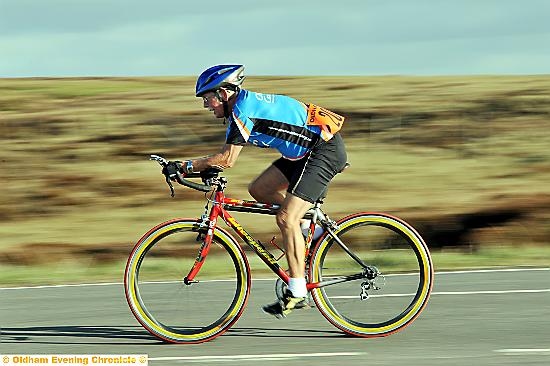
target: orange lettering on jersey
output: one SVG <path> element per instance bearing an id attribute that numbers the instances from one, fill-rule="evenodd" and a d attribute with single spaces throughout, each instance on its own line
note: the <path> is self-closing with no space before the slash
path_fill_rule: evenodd
<path id="1" fill-rule="evenodd" d="M 345 118 L 344 117 L 326 109 L 313 104 L 308 104 L 307 125 L 313 125 L 320 126 L 323 132 L 322 135 L 324 140 L 329 140 L 336 133 L 341 129 Z"/>

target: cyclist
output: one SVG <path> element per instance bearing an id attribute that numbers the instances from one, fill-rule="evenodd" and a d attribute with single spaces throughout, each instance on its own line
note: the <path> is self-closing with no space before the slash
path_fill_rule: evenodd
<path id="1" fill-rule="evenodd" d="M 277 301 L 262 308 L 265 312 L 280 318 L 284 317 L 294 309 L 305 306 L 307 294 L 305 275 L 305 244 L 300 224 L 300 220 L 313 203 L 321 197 L 332 178 L 343 169 L 346 163 L 346 153 L 344 143 L 338 131 L 344 121 L 343 117 L 313 104 L 305 104 L 287 96 L 258 93 L 241 88 L 244 77 L 244 65 L 219 65 L 208 68 L 200 75 L 196 84 L 196 97 L 203 97 L 203 106 L 227 124 L 226 141 L 219 153 L 181 162 L 173 162 L 183 174 L 201 171 L 214 166 L 228 168 L 234 165 L 243 146 L 248 143 L 260 147 L 277 149 L 283 156 L 275 161 L 249 185 L 249 192 L 256 201 L 276 203 L 282 205 L 275 218 L 281 233 L 290 275 L 288 289 L 282 301 Z"/>

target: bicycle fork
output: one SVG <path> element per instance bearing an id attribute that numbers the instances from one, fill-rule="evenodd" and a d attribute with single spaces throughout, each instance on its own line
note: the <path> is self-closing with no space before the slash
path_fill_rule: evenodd
<path id="1" fill-rule="evenodd" d="M 197 241 L 203 241 L 193 265 L 188 274 L 183 278 L 183 283 L 188 286 L 199 282 L 194 278 L 199 272 L 210 249 L 214 234 L 214 230 L 216 226 L 218 214 L 219 214 L 220 210 L 217 206 L 214 206 L 211 211 L 210 216 L 202 215 L 198 223 L 198 230 Z M 204 230 L 206 230 L 206 234 L 204 234 Z"/>

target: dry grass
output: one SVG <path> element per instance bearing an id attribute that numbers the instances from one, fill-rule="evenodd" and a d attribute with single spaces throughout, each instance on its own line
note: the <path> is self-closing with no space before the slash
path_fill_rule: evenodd
<path id="1" fill-rule="evenodd" d="M 327 212 L 335 217 L 357 210 L 390 211 L 418 226 L 433 248 L 445 246 L 476 248 L 487 245 L 548 245 L 550 234 L 547 223 L 550 215 L 550 76 L 493 77 L 249 77 L 245 86 L 253 90 L 286 94 L 327 107 L 348 117 L 343 133 L 353 167 L 335 180 L 326 205 Z M 201 102 L 193 96 L 193 78 L 78 78 L 74 79 L 0 79 L 0 129 L 3 145 L 0 174 L 3 191 L 0 201 L 0 261 L 14 263 L 5 253 L 28 251 L 29 245 L 41 245 L 28 255 L 47 257 L 59 247 L 116 247 L 120 257 L 150 226 L 173 217 L 197 216 L 203 208 L 202 194 L 179 189 L 175 199 L 171 199 L 156 166 L 145 159 L 151 152 L 181 159 L 215 152 L 224 141 L 224 126 L 201 108 Z M 229 195 L 247 197 L 247 183 L 276 157 L 275 153 L 248 147 L 236 167 L 226 172 L 230 180 Z M 272 218 L 240 215 L 243 224 L 266 241 L 276 230 Z"/>

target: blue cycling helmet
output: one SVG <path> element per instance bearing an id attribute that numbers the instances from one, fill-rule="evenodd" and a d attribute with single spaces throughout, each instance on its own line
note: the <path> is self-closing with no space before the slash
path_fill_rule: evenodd
<path id="1" fill-rule="evenodd" d="M 245 77 L 244 74 L 244 65 L 217 65 L 207 69 L 198 77 L 196 85 L 196 96 L 199 97 L 208 92 L 217 90 L 221 87 L 229 87 L 236 90 L 242 83 Z"/>

